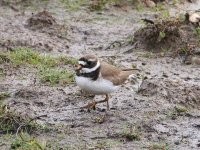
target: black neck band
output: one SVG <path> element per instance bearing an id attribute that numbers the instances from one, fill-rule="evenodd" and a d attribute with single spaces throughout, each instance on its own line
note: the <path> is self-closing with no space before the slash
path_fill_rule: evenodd
<path id="1" fill-rule="evenodd" d="M 80 76 L 89 78 L 95 81 L 96 80 L 98 79 L 100 71 L 100 65 L 97 69 L 91 72 L 87 73 L 80 73 L 76 75 L 79 76 Z"/>

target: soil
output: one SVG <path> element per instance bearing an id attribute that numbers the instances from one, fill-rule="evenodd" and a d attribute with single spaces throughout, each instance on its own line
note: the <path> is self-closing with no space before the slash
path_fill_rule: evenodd
<path id="1" fill-rule="evenodd" d="M 49 143 L 53 143 L 64 149 L 100 149 L 101 146 L 105 149 L 150 149 L 153 144 L 165 144 L 168 149 L 200 149 L 200 71 L 199 64 L 188 63 L 184 63 L 185 58 L 181 55 L 176 55 L 176 57 L 166 56 L 161 53 L 151 53 L 142 49 L 136 49 L 131 40 L 137 30 L 145 26 L 140 20 L 146 18 L 155 19 L 157 15 L 161 15 L 161 12 L 150 11 L 145 9 L 141 11 L 127 7 L 122 9 L 119 7 L 112 7 L 103 11 L 97 12 L 88 10 L 83 8 L 76 11 L 72 11 L 59 2 L 51 1 L 50 2 L 38 3 L 30 7 L 17 5 L 12 7 L 5 5 L 0 7 L 0 42 L 0 51 L 8 51 L 12 50 L 16 47 L 23 46 L 32 48 L 42 54 L 49 54 L 53 56 L 66 54 L 70 57 L 78 58 L 83 55 L 88 54 L 94 54 L 108 62 L 124 68 L 130 68 L 134 65 L 142 71 L 138 72 L 140 77 L 139 84 L 134 85 L 130 83 L 125 84 L 117 91 L 111 94 L 110 101 L 110 110 L 106 111 L 106 104 L 99 104 L 97 110 L 91 110 L 91 111 L 76 109 L 92 101 L 91 97 L 86 97 L 82 95 L 79 88 L 74 84 L 51 86 L 40 83 L 35 74 L 35 70 L 23 67 L 15 68 L 9 68 L 5 65 L 0 67 L 6 69 L 6 76 L 1 79 L 0 86 L 0 92 L 8 92 L 12 95 L 4 101 L 13 110 L 33 118 L 42 115 L 36 121 L 41 124 L 47 125 L 55 128 L 58 130 L 47 133 L 38 133 L 37 137 L 48 139 Z M 195 4 L 186 2 L 168 9 L 172 16 L 179 13 L 184 13 L 186 9 L 191 10 L 196 10 L 200 5 L 199 1 Z M 138 133 L 141 139 L 132 141 L 121 135 L 131 126 L 139 126 Z M 0 144 L 1 149 L 9 149 L 11 141 L 7 140 L 3 135 L 0 135 L 2 141 Z M 178 107 L 183 107 L 188 111 L 184 112 L 178 112 Z M 96 95 L 95 100 L 100 100 L 105 97 Z M 72 67 L 61 66 L 72 71 Z M 197 58 L 199 58 L 199 54 L 195 54 Z"/>

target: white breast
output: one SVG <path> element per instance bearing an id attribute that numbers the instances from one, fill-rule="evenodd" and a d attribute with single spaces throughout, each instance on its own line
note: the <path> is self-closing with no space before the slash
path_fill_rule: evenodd
<path id="1" fill-rule="evenodd" d="M 95 81 L 92 80 L 88 78 L 79 76 L 76 76 L 75 79 L 78 86 L 83 90 L 90 93 L 95 94 L 107 94 L 115 91 L 118 87 L 118 86 L 113 85 L 113 83 L 111 81 L 103 79 L 104 78 L 100 78 Z"/>

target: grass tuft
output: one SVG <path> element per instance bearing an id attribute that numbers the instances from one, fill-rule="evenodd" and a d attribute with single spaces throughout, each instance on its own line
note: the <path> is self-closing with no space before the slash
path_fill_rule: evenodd
<path id="1" fill-rule="evenodd" d="M 48 82 L 52 85 L 59 84 L 63 84 L 61 85 L 72 83 L 74 82 L 74 74 L 72 74 L 72 73 L 65 70 L 50 69 L 48 68 L 49 69 L 44 69 L 39 72 L 40 76 L 39 74 L 41 81 L 41 82 L 45 83 Z"/>
<path id="2" fill-rule="evenodd" d="M 51 85 L 53 85 L 61 83 L 72 83 L 74 80 L 74 74 L 69 71 L 63 69 L 59 69 L 59 71 L 57 68 L 62 65 L 73 65 L 77 64 L 77 60 L 73 58 L 65 56 L 58 56 L 56 57 L 48 55 L 40 55 L 39 52 L 32 50 L 32 49 L 20 47 L 13 50 L 12 52 L 0 53 L 0 64 L 3 63 L 9 63 L 13 66 L 15 67 L 22 66 L 26 66 L 36 68 L 39 70 L 39 75 L 40 79 L 43 83 L 46 82 L 50 82 Z"/>
<path id="3" fill-rule="evenodd" d="M 37 67 L 37 66 L 54 67 L 58 66 L 62 64 L 69 65 L 74 65 L 78 62 L 77 61 L 76 59 L 65 56 L 54 57 L 49 55 L 40 55 L 39 52 L 36 51 L 29 48 L 25 48 L 22 47 L 14 49 L 12 52 L 3 53 L 0 53 L 0 63 L 10 62 L 14 65 L 31 65 Z"/>
<path id="4" fill-rule="evenodd" d="M 35 122 L 34 123 L 34 119 L 28 118 L 23 117 L 19 115 L 19 114 L 12 111 L 8 109 L 6 105 L 0 105 L 0 128 L 1 134 L 11 133 L 15 133 L 23 130 L 30 133 L 31 132 L 35 130 L 43 130 L 43 126 L 40 125 Z M 47 131 L 46 128 L 45 126 L 45 131 Z"/>
<path id="5" fill-rule="evenodd" d="M 19 137 L 15 139 L 11 145 L 11 149 L 22 150 L 43 150 L 47 149 L 47 141 L 43 139 L 42 141 L 40 138 L 40 140 L 30 136 L 28 133 L 21 133 Z"/>
<path id="6" fill-rule="evenodd" d="M 68 64 L 72 65 L 76 65 L 78 62 L 78 60 L 74 58 L 70 58 L 65 56 L 59 56 L 58 59 L 58 61 L 64 65 L 68 65 Z"/>
<path id="7" fill-rule="evenodd" d="M 65 7 L 71 11 L 76 11 L 80 9 L 82 7 L 80 6 L 84 6 L 83 5 L 88 3 L 88 0 L 60 0 L 61 2 L 62 3 L 63 3 Z"/>
<path id="8" fill-rule="evenodd" d="M 172 119 L 174 120 L 178 118 L 180 116 L 184 116 L 188 111 L 188 109 L 184 107 L 180 106 L 175 106 L 172 110 L 167 113 L 167 116 Z"/>
<path id="9" fill-rule="evenodd" d="M 0 92 L 0 100 L 3 100 L 9 97 L 10 97 L 10 93 L 6 92 L 2 92 L 1 94 Z"/>
<path id="10" fill-rule="evenodd" d="M 11 62 L 10 61 L 10 60 L 7 55 L 8 54 L 2 53 L 0 53 L 0 64 L 7 63 Z"/>
<path id="11" fill-rule="evenodd" d="M 0 128 L 1 134 L 12 133 L 12 134 L 17 133 L 24 131 L 28 133 L 31 133 L 35 131 L 41 131 L 48 132 L 49 130 L 49 128 L 47 126 L 41 125 L 35 122 L 35 118 L 31 118 L 23 116 L 20 115 L 20 114 L 10 110 L 6 105 L 0 105 Z"/>
<path id="12" fill-rule="evenodd" d="M 147 148 L 150 150 L 169 150 L 169 148 L 168 144 L 164 144 L 156 143 L 151 145 Z"/>
<path id="13" fill-rule="evenodd" d="M 38 65 L 40 62 L 41 61 L 40 56 L 38 52 L 31 50 L 33 49 L 25 48 L 18 48 L 16 49 L 12 52 L 7 53 L 7 55 L 9 59 L 13 64 L 18 65 L 27 64 L 34 65 Z"/>
<path id="14" fill-rule="evenodd" d="M 125 140 L 132 141 L 137 141 L 141 140 L 141 131 L 140 127 L 131 125 L 129 127 L 128 125 L 125 129 L 124 127 L 123 131 L 119 134 L 123 137 L 127 139 Z"/>
<path id="15" fill-rule="evenodd" d="M 138 0 L 130 0 L 126 1 L 122 0 L 95 0 L 91 1 L 87 0 L 60 0 L 62 4 L 64 4 L 65 7 L 71 11 L 76 11 L 80 9 L 85 6 L 90 10 L 93 11 L 101 11 L 105 9 L 107 5 L 108 6 L 116 6 L 121 7 L 129 5 L 130 6 L 134 6 L 139 10 L 143 9 L 142 8 L 142 3 Z"/>

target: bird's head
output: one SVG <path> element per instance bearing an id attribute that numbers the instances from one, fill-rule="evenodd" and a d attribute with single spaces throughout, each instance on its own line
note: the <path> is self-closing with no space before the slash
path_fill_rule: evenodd
<path id="1" fill-rule="evenodd" d="M 82 57 L 78 60 L 78 66 L 77 64 L 76 72 L 77 74 L 84 73 L 89 73 L 94 71 L 100 67 L 100 62 L 98 58 L 96 56 L 92 55 L 86 55 Z"/>

